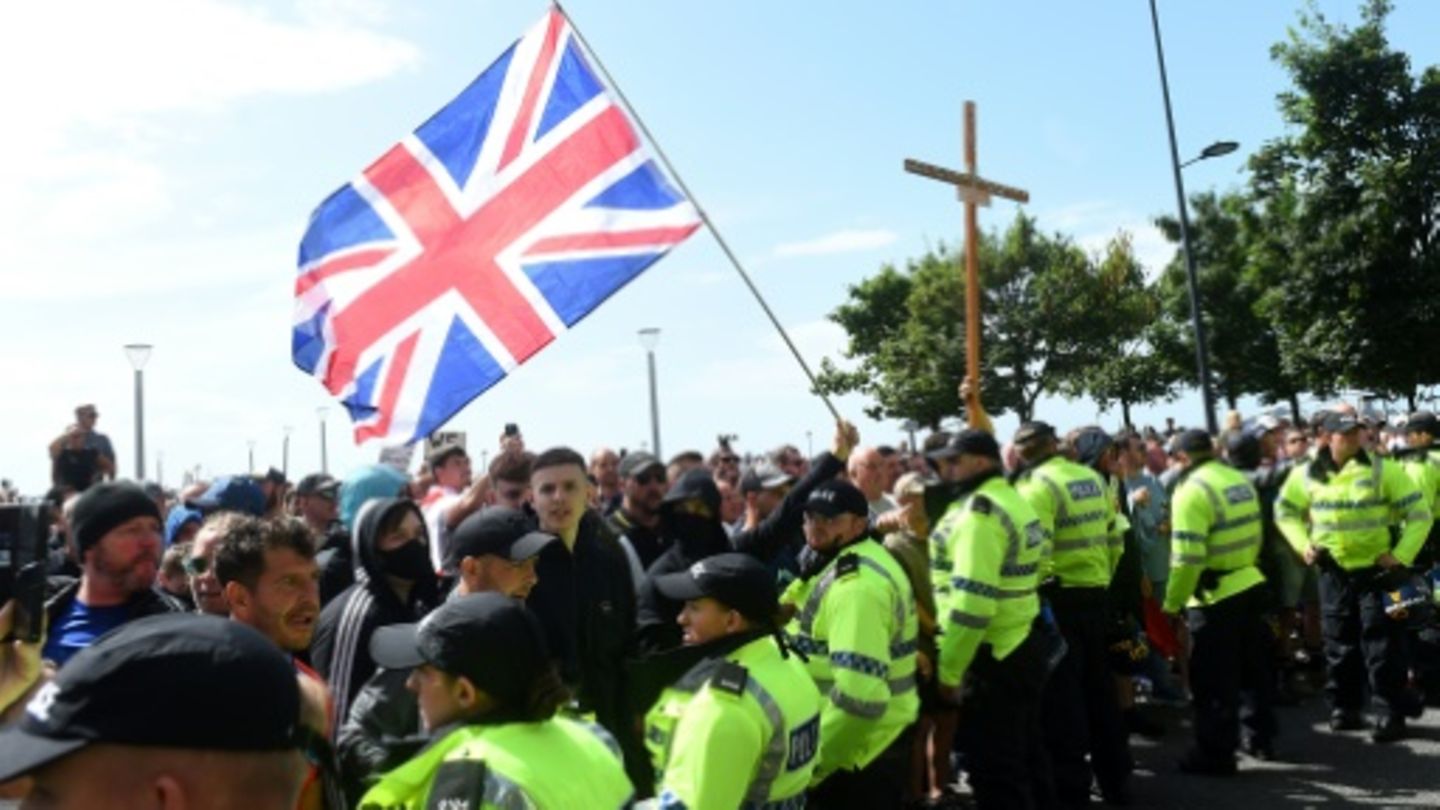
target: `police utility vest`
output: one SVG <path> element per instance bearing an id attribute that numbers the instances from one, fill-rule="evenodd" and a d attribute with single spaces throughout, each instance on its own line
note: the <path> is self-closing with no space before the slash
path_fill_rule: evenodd
<path id="1" fill-rule="evenodd" d="M 1218 461 L 1210 460 L 1201 463 L 1185 474 L 1175 491 L 1172 501 L 1171 572 L 1165 596 L 1165 609 L 1173 613 L 1186 606 L 1201 607 L 1215 604 L 1263 583 L 1265 579 L 1256 564 L 1263 545 L 1262 511 L 1257 491 L 1244 474 Z"/>
<path id="2" fill-rule="evenodd" d="M 798 609 L 785 631 L 791 646 L 808 656 L 807 670 L 824 698 L 821 726 L 821 758 L 816 770 L 819 779 L 840 768 L 863 768 L 876 758 L 916 719 L 919 705 L 916 678 L 918 624 L 912 587 L 900 564 L 879 542 L 867 537 L 843 548 L 817 575 L 790 584 L 780 601 Z"/>
<path id="3" fill-rule="evenodd" d="M 1286 480 L 1276 503 L 1276 524 L 1299 555 L 1311 544 L 1325 550 L 1336 565 L 1349 571 L 1371 567 L 1380 554 L 1390 551 L 1402 564 L 1411 565 L 1424 544 L 1433 522 L 1430 504 L 1398 463 L 1363 453 L 1349 459 L 1338 471 L 1326 452 L 1308 465 L 1294 469 Z"/>
<path id="4" fill-rule="evenodd" d="M 646 716 L 646 745 L 656 770 L 656 793 L 663 807 L 685 807 L 691 810 L 788 807 L 802 801 L 819 756 L 821 695 L 796 656 L 783 657 L 773 637 L 765 636 L 746 643 L 727 655 L 702 660 L 662 694 Z"/>
<path id="5" fill-rule="evenodd" d="M 950 593 L 943 605 L 937 597 L 937 618 L 941 624 L 939 682 L 946 686 L 958 685 L 981 644 L 989 644 L 995 659 L 1004 659 L 1027 639 L 1039 610 L 1037 587 L 1046 534 L 1034 510 L 1002 476 L 997 475 L 981 483 L 973 492 L 951 504 L 938 526 L 946 532 L 943 541 L 954 561 L 949 572 Z"/>
<path id="6" fill-rule="evenodd" d="M 1088 468 L 1057 454 L 1024 473 L 1016 485 L 1020 494 L 1033 509 L 1048 535 L 1047 553 L 1041 564 L 1041 580 L 1055 575 L 1062 587 L 1105 587 L 1109 585 L 1115 568 L 1123 551 L 1123 539 L 1117 524 L 1113 497 L 1101 475 Z"/>
<path id="7" fill-rule="evenodd" d="M 469 810 L 517 810 L 578 807 L 620 808 L 631 799 L 632 789 L 621 763 L 621 753 L 613 738 L 600 727 L 561 717 L 533 723 L 518 722 L 492 726 L 466 725 L 437 740 L 408 762 L 385 774 L 360 800 L 359 810 L 422 810 L 426 808 L 465 808 Z"/>

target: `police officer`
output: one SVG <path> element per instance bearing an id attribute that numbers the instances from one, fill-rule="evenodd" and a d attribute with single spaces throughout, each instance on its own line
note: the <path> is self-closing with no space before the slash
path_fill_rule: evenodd
<path id="1" fill-rule="evenodd" d="M 633 793 L 622 765 L 617 743 L 601 728 L 555 715 L 569 697 L 549 656 L 540 622 L 516 600 L 488 591 L 452 599 L 417 624 L 394 625 L 376 630 L 369 649 L 378 665 L 388 668 L 415 667 L 407 685 L 417 694 L 423 725 L 434 738 L 416 757 L 382 776 L 360 801 L 360 808 L 480 807 L 507 803 L 541 807 L 621 807 Z"/>
<path id="2" fill-rule="evenodd" d="M 1440 422 L 1433 413 L 1422 411 L 1409 415 L 1404 426 L 1407 448 L 1396 455 L 1400 459 L 1407 474 L 1416 485 L 1434 516 L 1440 508 L 1440 452 L 1433 448 L 1435 439 L 1440 433 Z M 1411 637 L 1412 663 L 1417 681 L 1428 705 L 1440 705 L 1440 628 L 1429 626 L 1413 633 Z M 1423 572 L 1432 572 L 1436 565 L 1437 534 L 1440 534 L 1440 528 L 1432 526 L 1429 538 L 1414 562 L 1414 569 Z"/>
<path id="3" fill-rule="evenodd" d="M 802 801 L 816 763 L 819 745 L 821 696 L 800 662 L 776 643 L 778 598 L 774 575 L 763 564 L 748 554 L 726 553 L 695 562 L 688 570 L 657 577 L 654 584 L 665 597 L 685 603 L 678 618 L 687 651 L 704 656 L 663 693 L 646 718 L 646 740 L 657 775 L 656 794 L 662 807 L 726 810 L 741 806 L 779 806 Z"/>
<path id="4" fill-rule="evenodd" d="M 1196 745 L 1179 763 L 1184 772 L 1211 775 L 1233 775 L 1241 721 L 1248 731 L 1244 749 L 1259 758 L 1271 758 L 1276 725 L 1271 702 L 1274 684 L 1271 668 L 1273 639 L 1263 617 L 1268 607 L 1265 578 L 1256 564 L 1263 547 L 1263 519 L 1258 493 L 1244 474 L 1215 459 L 1213 441 L 1206 431 L 1193 429 L 1180 434 L 1175 445 L 1182 470 L 1173 499 L 1171 569 L 1163 609 L 1174 616 L 1187 606 L 1192 641 L 1191 684 L 1194 696 Z M 1243 690 L 1246 706 L 1240 706 Z"/>
<path id="5" fill-rule="evenodd" d="M 1405 717 L 1418 717 L 1424 706 L 1406 689 L 1405 625 L 1388 618 L 1382 604 L 1387 571 L 1409 567 L 1422 547 L 1434 521 L 1428 504 L 1398 463 L 1365 452 L 1361 446 L 1361 426 L 1352 413 L 1332 412 L 1325 417 L 1326 443 L 1307 466 L 1289 476 L 1277 502 L 1277 522 L 1286 539 L 1305 562 L 1318 567 L 1327 668 L 1327 696 L 1331 704 L 1331 730 L 1358 730 L 1365 726 L 1361 713 L 1367 678 L 1377 716 L 1371 739 L 1388 743 L 1406 736 Z M 1391 526 L 1399 524 L 1398 541 L 1392 544 Z"/>
<path id="6" fill-rule="evenodd" d="M 74 655 L 32 698 L 22 720 L 0 731 L 0 785 L 28 775 L 32 781 L 23 807 L 72 808 L 156 807 L 243 807 L 258 810 L 290 810 L 295 807 L 308 767 L 303 751 L 318 754 L 315 735 L 299 722 L 302 701 L 293 665 L 275 644 L 250 627 L 215 617 L 170 613 L 131 620 Z"/>
<path id="7" fill-rule="evenodd" d="M 910 757 L 909 728 L 917 717 L 916 659 L 918 627 L 911 586 L 900 565 L 873 535 L 868 524 L 869 504 L 859 489 L 844 481 L 828 481 L 817 486 L 806 500 L 804 525 L 807 547 L 802 553 L 800 577 L 788 587 L 781 601 L 798 611 L 785 629 L 791 646 L 808 657 L 807 669 L 825 699 L 821 714 L 820 755 L 812 782 L 817 784 L 810 797 L 810 807 L 898 808 L 901 804 Z"/>
<path id="8" fill-rule="evenodd" d="M 1107 655 L 1107 636 L 1112 618 L 1108 588 L 1123 550 L 1114 503 L 1100 474 L 1060 454 L 1054 428 L 1039 421 L 1022 424 L 1013 439 L 1022 461 L 1015 488 L 1035 512 L 1047 536 L 1047 554 L 1041 562 L 1042 595 L 1048 600 L 1069 649 L 1047 682 L 1041 715 L 1054 772 L 1057 797 L 1062 804 L 1079 807 L 1089 803 L 1092 775 L 1107 803 L 1126 804 L 1129 800 L 1128 779 L 1132 766 L 1127 733 Z"/>
<path id="9" fill-rule="evenodd" d="M 989 433 L 968 428 L 928 455 L 944 480 L 959 483 L 958 496 L 940 522 L 947 529 L 946 545 L 953 551 L 949 608 L 939 611 L 942 629 L 938 675 L 941 693 L 962 704 L 960 734 L 971 786 L 980 808 L 1032 808 L 1052 805 L 1053 789 L 1041 728 L 1040 707 L 1047 672 L 1046 645 L 1035 623 L 1039 613 L 1038 570 L 1043 551 L 1044 531 L 1034 511 L 1003 477 L 999 445 Z"/>

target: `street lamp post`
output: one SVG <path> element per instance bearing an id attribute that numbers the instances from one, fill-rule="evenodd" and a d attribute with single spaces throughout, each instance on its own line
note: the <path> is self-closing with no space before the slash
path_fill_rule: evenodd
<path id="1" fill-rule="evenodd" d="M 290 436 L 293 428 L 287 425 L 282 428 L 283 433 L 282 446 L 282 473 L 287 480 L 289 480 L 288 471 L 288 461 L 290 440 Z"/>
<path id="2" fill-rule="evenodd" d="M 328 474 L 327 430 L 326 429 L 326 417 L 328 409 L 326 406 L 321 406 L 316 409 L 319 425 L 320 450 L 322 473 Z"/>
<path id="3" fill-rule="evenodd" d="M 135 479 L 142 482 L 145 478 L 144 467 L 143 381 L 143 367 L 149 359 L 153 346 L 149 344 L 134 343 L 123 346 L 134 375 L 136 466 Z"/>
<path id="4" fill-rule="evenodd" d="M 654 351 L 658 344 L 660 333 L 660 328 L 651 327 L 638 330 L 639 341 L 647 354 L 651 419 L 651 435 L 652 453 L 657 457 L 661 456 L 661 452 L 657 387 L 656 378 L 656 364 Z"/>
<path id="5" fill-rule="evenodd" d="M 1207 429 L 1212 435 L 1218 433 L 1213 394 L 1209 371 L 1206 335 L 1200 310 L 1197 274 L 1189 233 L 1188 209 L 1181 172 L 1181 168 L 1197 161 L 1233 152 L 1239 146 L 1234 142 L 1218 142 L 1208 147 L 1196 158 L 1184 164 L 1180 162 L 1156 5 L 1156 0 L 1149 2 L 1165 111 L 1179 215 L 1182 247 L 1185 259 L 1192 325 L 1195 339 L 1197 371 L 1201 389 Z"/>
<path id="6" fill-rule="evenodd" d="M 255 471 L 254 458 L 254 452 L 256 444 L 256 440 L 247 440 L 248 460 L 248 470 L 249 474 L 253 475 Z"/>

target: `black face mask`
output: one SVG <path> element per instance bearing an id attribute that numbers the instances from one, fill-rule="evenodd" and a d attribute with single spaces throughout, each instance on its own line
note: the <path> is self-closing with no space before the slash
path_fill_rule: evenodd
<path id="1" fill-rule="evenodd" d="M 724 530 L 716 520 L 695 515 L 673 513 L 665 516 L 665 526 L 670 537 L 688 544 L 698 544 L 713 542 L 717 539 L 725 539 Z"/>
<path id="2" fill-rule="evenodd" d="M 397 548 L 378 552 L 380 565 L 387 574 L 406 580 L 416 581 L 434 575 L 427 547 L 420 542 L 410 541 Z"/>

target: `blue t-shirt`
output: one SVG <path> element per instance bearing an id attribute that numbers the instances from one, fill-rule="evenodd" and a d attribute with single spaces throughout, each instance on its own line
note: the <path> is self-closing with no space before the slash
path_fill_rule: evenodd
<path id="1" fill-rule="evenodd" d="M 105 633 L 125 623 L 129 619 L 130 607 L 125 604 L 115 606 L 99 607 L 86 606 L 77 598 L 72 601 L 67 611 L 49 630 L 49 634 L 42 653 L 43 657 L 61 666 L 73 655 L 92 644 Z"/>

